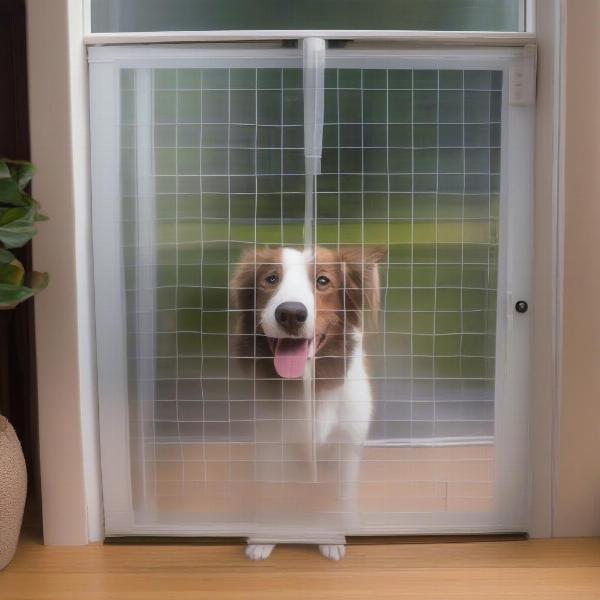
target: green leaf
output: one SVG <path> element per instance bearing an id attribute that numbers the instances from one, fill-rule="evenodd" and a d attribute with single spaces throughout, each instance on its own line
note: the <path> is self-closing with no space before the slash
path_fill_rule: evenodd
<path id="1" fill-rule="evenodd" d="M 10 170 L 6 161 L 4 160 L 0 160 L 0 179 L 10 178 L 11 177 Z"/>
<path id="2" fill-rule="evenodd" d="M 16 286 L 22 286 L 24 278 L 24 271 L 22 267 L 19 262 L 19 264 L 0 264 L 0 283 L 8 284 Z"/>
<path id="3" fill-rule="evenodd" d="M 35 170 L 32 164 L 26 161 L 0 160 L 0 309 L 11 308 L 48 286 L 48 274 L 35 271 L 26 273 L 21 262 L 7 249 L 20 247 L 26 244 L 36 233 L 35 222 L 47 220 L 46 216 L 39 212 L 40 204 L 30 196 L 26 189 L 30 182 Z"/>
<path id="4" fill-rule="evenodd" d="M 0 309 L 7 309 L 14 308 L 19 303 L 31 297 L 34 293 L 32 289 L 25 287 L 2 283 L 0 283 Z"/>
<path id="5" fill-rule="evenodd" d="M 22 192 L 30 182 L 35 172 L 35 168 L 33 164 L 24 161 L 20 162 L 15 161 L 14 165 L 15 165 L 16 176 L 19 188 Z"/>
<path id="6" fill-rule="evenodd" d="M 22 264 L 12 253 L 7 250 L 0 248 L 0 283 L 5 283 L 17 286 L 23 286 L 25 271 Z"/>
<path id="7" fill-rule="evenodd" d="M 0 212 L 0 240 L 8 248 L 15 248 L 20 247 L 27 243 L 35 234 L 36 230 L 34 226 L 34 210 L 30 207 L 21 207 L 19 208 L 10 208 Z"/>
<path id="8" fill-rule="evenodd" d="M 27 206 L 29 196 L 21 191 L 16 180 L 11 178 L 0 178 L 0 206 L 4 205 L 15 206 Z"/>
<path id="9" fill-rule="evenodd" d="M 0 227 L 0 242 L 3 242 L 7 248 L 18 248 L 23 247 L 26 243 L 30 241 L 35 232 L 36 231 L 29 228 L 11 229 L 13 228 L 4 228 Z"/>
<path id="10" fill-rule="evenodd" d="M 22 301 L 32 296 L 47 287 L 49 280 L 48 274 L 35 271 L 26 274 L 22 265 L 18 259 L 10 252 L 6 249 L 0 248 L 0 309 L 12 308 Z"/>
<path id="11" fill-rule="evenodd" d="M 32 290 L 34 294 L 44 289 L 48 286 L 49 281 L 49 277 L 48 273 L 42 272 L 34 271 L 28 275 L 28 285 Z"/>
<path id="12" fill-rule="evenodd" d="M 0 264 L 7 264 L 12 263 L 12 262 L 17 260 L 15 256 L 12 253 L 5 249 L 0 247 Z"/>
<path id="13" fill-rule="evenodd" d="M 20 161 L 0 160 L 0 207 L 5 206 L 33 206 L 36 208 L 39 206 L 26 191 L 26 187 L 28 186 L 35 171 L 34 167 L 30 162 L 24 161 Z"/>
<path id="14" fill-rule="evenodd" d="M 19 221 L 27 220 L 29 222 L 33 222 L 33 212 L 32 208 L 28 207 L 13 207 L 8 209 L 0 210 L 0 226 L 5 226 L 5 225 Z"/>

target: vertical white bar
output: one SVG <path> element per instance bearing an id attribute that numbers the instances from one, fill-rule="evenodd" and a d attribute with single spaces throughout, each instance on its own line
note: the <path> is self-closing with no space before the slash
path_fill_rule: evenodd
<path id="1" fill-rule="evenodd" d="M 137 69 L 135 73 L 135 86 L 136 200 L 136 216 L 137 238 L 136 257 L 137 283 L 135 293 L 136 319 L 137 384 L 139 429 L 138 446 L 143 503 L 146 508 L 152 507 L 147 504 L 146 469 L 146 443 L 147 427 L 151 422 L 154 435 L 155 363 L 156 308 L 155 303 L 156 277 L 155 224 L 156 223 L 155 190 L 153 172 L 153 124 L 152 71 L 148 69 Z"/>
<path id="2" fill-rule="evenodd" d="M 35 324 L 39 413 L 35 420 L 39 428 L 41 492 L 43 497 L 43 514 L 44 542 L 49 545 L 78 545 L 102 539 L 102 526 L 99 517 L 101 502 L 98 477 L 96 383 L 93 325 L 89 223 L 89 161 L 87 68 L 82 40 L 82 6 L 76 2 L 48 2 L 26 1 L 27 49 L 32 161 L 38 165 L 34 186 L 34 193 L 43 200 L 44 210 L 50 217 L 33 240 L 36 269 L 51 272 L 52 282 L 49 289 L 35 299 Z"/>
<path id="3" fill-rule="evenodd" d="M 537 29 L 536 18 L 536 0 L 522 0 L 524 3 L 524 27 L 523 31 L 527 33 L 536 33 Z"/>
<path id="4" fill-rule="evenodd" d="M 83 0 L 83 30 L 84 36 L 90 35 L 92 33 L 91 18 L 91 4 L 92 0 Z"/>
<path id="5" fill-rule="evenodd" d="M 324 113 L 324 88 L 325 50 L 325 40 L 318 38 L 308 38 L 303 41 L 303 75 L 304 109 L 304 145 L 306 185 L 305 194 L 305 215 L 304 232 L 305 250 L 312 250 L 313 242 L 314 193 L 316 185 L 315 178 L 321 171 L 321 165 Z"/>
<path id="6" fill-rule="evenodd" d="M 128 406 L 124 273 L 121 236 L 119 144 L 119 70 L 114 62 L 91 62 L 90 73 L 91 166 L 94 272 L 98 377 L 99 413 L 105 528 L 107 534 L 130 532 L 133 520 L 131 494 L 130 451 L 130 436 Z"/>
<path id="7" fill-rule="evenodd" d="M 530 347 L 530 313 L 520 314 L 515 312 L 514 304 L 519 300 L 531 301 L 532 262 L 533 258 L 532 237 L 532 212 L 534 153 L 534 105 L 508 105 L 508 67 L 504 71 L 503 92 L 500 215 L 500 228 L 498 282 L 495 415 L 497 497 L 504 520 L 515 528 L 527 530 L 527 505 L 529 469 L 528 435 L 530 422 L 529 379 Z M 530 55 L 526 60 L 534 62 L 536 56 Z"/>
<path id="8" fill-rule="evenodd" d="M 320 164 L 322 153 L 324 110 L 324 76 L 326 47 L 324 38 L 305 38 L 303 42 L 303 70 L 304 104 L 304 149 L 307 175 L 315 175 L 320 174 Z"/>
<path id="9" fill-rule="evenodd" d="M 324 77 L 326 44 L 323 38 L 305 38 L 303 43 L 304 133 L 305 176 L 305 198 L 304 243 L 305 252 L 314 253 L 315 234 L 313 230 L 315 226 L 316 188 L 316 177 L 321 171 L 324 113 Z M 317 480 L 316 459 L 316 425 L 315 360 L 313 356 L 308 362 L 303 381 L 303 387 L 306 412 L 310 435 L 309 445 L 312 479 Z"/>

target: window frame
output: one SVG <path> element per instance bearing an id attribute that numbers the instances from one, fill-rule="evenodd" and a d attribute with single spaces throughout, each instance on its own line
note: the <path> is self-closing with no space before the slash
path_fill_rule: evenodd
<path id="1" fill-rule="evenodd" d="M 514 46 L 533 44 L 536 39 L 535 21 L 536 9 L 536 0 L 520 0 L 520 21 L 523 31 L 512 32 L 486 31 L 399 30 L 395 29 L 383 30 L 323 29 L 313 30 L 309 29 L 202 31 L 162 31 L 140 32 L 93 32 L 91 21 L 91 0 L 83 0 L 83 20 L 84 42 L 87 46 L 117 44 L 177 43 L 295 40 L 311 37 L 318 37 L 330 40 L 345 40 L 391 42 L 401 42 L 419 44 Z"/>

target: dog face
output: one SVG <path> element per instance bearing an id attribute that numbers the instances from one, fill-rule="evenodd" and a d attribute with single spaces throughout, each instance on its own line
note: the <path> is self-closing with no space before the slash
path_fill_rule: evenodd
<path id="1" fill-rule="evenodd" d="M 377 311 L 379 304 L 379 282 L 377 264 L 385 256 L 382 248 L 352 247 L 337 251 L 319 247 L 314 254 L 289 248 L 275 248 L 251 249 L 243 253 L 231 283 L 232 304 L 238 315 L 236 330 L 238 352 L 244 356 L 273 356 L 273 366 L 279 377 L 296 378 L 303 375 L 308 357 L 313 356 L 327 358 L 345 356 L 347 352 L 348 334 L 361 327 L 365 310 Z"/>

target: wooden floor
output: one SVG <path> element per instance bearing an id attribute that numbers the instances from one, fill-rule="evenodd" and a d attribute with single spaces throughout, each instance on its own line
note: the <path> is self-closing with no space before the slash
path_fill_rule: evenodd
<path id="1" fill-rule="evenodd" d="M 600 539 L 588 539 L 372 545 L 354 545 L 349 547 L 346 558 L 338 563 L 325 560 L 313 547 L 280 547 L 266 562 L 249 562 L 243 557 L 243 546 L 96 545 L 76 548 L 45 547 L 38 541 L 29 537 L 23 541 L 13 562 L 0 576 L 0 599 L 5 600 L 153 600 L 247 599 L 336 598 L 365 600 L 369 598 L 456 599 L 490 599 L 503 598 L 533 600 L 574 599 L 600 599 Z"/>

